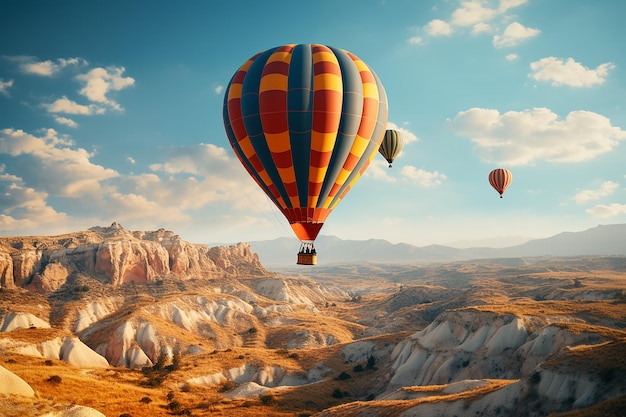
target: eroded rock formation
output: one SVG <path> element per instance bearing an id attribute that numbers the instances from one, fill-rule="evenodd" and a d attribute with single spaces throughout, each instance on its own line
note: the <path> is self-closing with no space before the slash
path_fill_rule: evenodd
<path id="1" fill-rule="evenodd" d="M 79 272 L 104 278 L 107 282 L 116 286 L 131 282 L 140 283 L 154 282 L 160 277 L 172 277 L 181 279 L 250 276 L 262 276 L 268 274 L 246 242 L 228 246 L 214 247 L 186 242 L 173 232 L 162 229 L 148 232 L 126 230 L 116 222 L 109 227 L 93 227 L 88 230 L 64 235 L 44 237 L 0 237 L 0 286 L 7 288 L 22 287 L 41 292 L 55 291 L 64 285 L 73 272 Z"/>

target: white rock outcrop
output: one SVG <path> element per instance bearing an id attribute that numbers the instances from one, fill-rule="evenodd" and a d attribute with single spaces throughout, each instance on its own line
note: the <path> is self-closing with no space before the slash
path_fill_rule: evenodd
<path id="1" fill-rule="evenodd" d="M 73 337 L 68 337 L 61 346 L 59 354 L 60 359 L 68 363 L 78 367 L 89 368 L 105 368 L 109 366 L 109 364 L 105 358 L 94 351 L 77 338 Z"/>
<path id="2" fill-rule="evenodd" d="M 566 327 L 550 323 L 550 318 L 525 316 L 521 317 L 510 314 L 501 315 L 494 313 L 469 310 L 458 310 L 442 314 L 428 326 L 397 345 L 392 353 L 392 376 L 389 386 L 389 391 L 404 386 L 445 384 L 466 380 L 489 378 L 494 379 L 516 379 L 526 377 L 541 363 L 564 347 L 590 343 L 598 343 L 602 341 L 598 335 L 582 332 L 571 332 Z"/>
<path id="3" fill-rule="evenodd" d="M 8 332 L 14 330 L 34 328 L 50 328 L 50 324 L 46 321 L 39 318 L 29 313 L 10 312 L 4 316 L 2 323 L 0 327 L 0 332 Z"/>
<path id="4" fill-rule="evenodd" d="M 0 365 L 0 394 L 13 395 L 18 395 L 26 397 L 34 397 L 35 394 L 33 388 L 21 378 L 5 368 Z"/>

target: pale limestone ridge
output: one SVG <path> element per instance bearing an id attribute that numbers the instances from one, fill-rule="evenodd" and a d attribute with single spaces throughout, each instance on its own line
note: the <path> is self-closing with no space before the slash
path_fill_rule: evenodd
<path id="1" fill-rule="evenodd" d="M 0 237 L 0 287 L 12 288 L 21 287 L 42 292 L 56 291 L 65 284 L 72 273 L 77 272 L 102 277 L 111 284 L 118 286 L 128 282 L 143 283 L 153 282 L 162 277 L 170 276 L 178 279 L 250 276 L 269 275 L 247 243 L 240 243 L 226 247 L 214 247 L 186 242 L 173 232 L 162 229 L 154 231 L 128 231 L 116 222 L 109 227 L 93 227 L 85 231 L 56 236 Z"/>
<path id="2" fill-rule="evenodd" d="M 392 352 L 391 378 L 385 392 L 377 398 L 384 400 L 401 400 L 433 397 L 453 390 L 460 392 L 473 389 L 492 380 L 509 380 L 510 384 L 496 388 L 471 403 L 463 400 L 424 402 L 402 413 L 402 417 L 415 416 L 441 417 L 446 416 L 500 415 L 523 416 L 532 411 L 541 415 L 542 410 L 557 410 L 570 403 L 575 408 L 588 406 L 597 402 L 599 397 L 608 398 L 619 396 L 621 388 L 608 389 L 589 369 L 570 369 L 557 363 L 547 368 L 544 364 L 548 359 L 565 354 L 574 346 L 601 346 L 612 339 L 595 333 L 570 329 L 566 323 L 553 321 L 550 317 L 505 315 L 468 309 L 444 313 L 427 327 L 398 344 Z M 406 387 L 437 385 L 447 388 L 440 392 L 409 391 Z M 533 403 L 523 399 L 531 396 Z"/>
<path id="3" fill-rule="evenodd" d="M 30 313 L 10 312 L 3 317 L 0 313 L 0 332 L 8 332 L 14 330 L 37 328 L 50 328 L 50 324 L 46 321 L 39 318 Z"/>
<path id="4" fill-rule="evenodd" d="M 35 393 L 28 383 L 26 383 L 23 379 L 1 366 L 0 367 L 0 394 L 9 395 L 17 395 L 27 397 L 34 397 Z"/>
<path id="5" fill-rule="evenodd" d="M 414 334 L 411 338 L 398 344 L 393 353 L 393 374 L 389 386 L 390 390 L 407 385 L 435 385 L 471 379 L 491 378 L 496 379 L 514 379 L 527 377 L 550 356 L 569 346 L 601 343 L 607 341 L 596 333 L 576 332 L 552 322 L 549 317 L 518 316 L 511 314 L 500 314 L 469 310 L 459 310 L 444 313 L 423 330 Z"/>

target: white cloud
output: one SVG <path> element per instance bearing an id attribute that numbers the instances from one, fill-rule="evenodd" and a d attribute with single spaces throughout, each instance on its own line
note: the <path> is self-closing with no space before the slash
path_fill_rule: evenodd
<path id="1" fill-rule="evenodd" d="M 44 190 L 51 195 L 74 198 L 90 195 L 97 195 L 104 191 L 101 186 L 102 181 L 113 178 L 119 175 L 116 171 L 92 164 L 89 159 L 94 155 L 81 148 L 75 149 L 72 141 L 59 135 L 52 129 L 48 129 L 43 136 L 39 137 L 20 130 L 4 129 L 0 131 L 0 153 L 7 154 L 11 156 L 28 158 L 27 163 L 19 164 L 17 175 L 24 179 L 27 184 L 35 189 Z"/>
<path id="2" fill-rule="evenodd" d="M 534 62 L 530 64 L 531 72 L 528 76 L 536 80 L 550 82 L 553 86 L 564 85 L 575 87 L 590 87 L 597 84 L 601 84 L 605 81 L 609 71 L 616 66 L 611 63 L 605 63 L 600 65 L 595 69 L 590 69 L 577 62 L 570 58 L 565 61 L 554 57 L 547 57 Z"/>
<path id="3" fill-rule="evenodd" d="M 462 3 L 461 7 L 455 10 L 452 14 L 451 23 L 457 26 L 473 26 L 479 23 L 483 23 L 491 20 L 497 15 L 497 11 L 489 8 L 483 7 L 483 2 L 479 1 L 467 1 Z"/>
<path id="4" fill-rule="evenodd" d="M 541 30 L 526 27 L 517 22 L 513 22 L 506 28 L 502 35 L 494 35 L 493 42 L 494 46 L 499 47 L 509 47 L 514 46 L 523 41 L 539 35 Z"/>
<path id="5" fill-rule="evenodd" d="M 448 20 L 442 19 L 434 19 L 422 28 L 425 34 L 432 36 L 451 36 L 454 32 L 465 33 L 458 29 L 471 28 L 471 34 L 476 35 L 495 32 L 499 26 L 504 24 L 513 18 L 507 14 L 511 9 L 526 4 L 527 0 L 501 0 L 496 8 L 488 6 L 495 1 L 490 2 L 483 0 L 470 0 L 461 2 L 459 7 L 452 12 Z M 537 35 L 539 31 L 535 29 L 528 29 L 517 23 L 506 28 L 504 34 L 494 37 L 494 46 L 511 46 L 528 37 Z M 424 39 L 417 36 L 408 40 L 409 43 L 422 44 Z"/>
<path id="6" fill-rule="evenodd" d="M 197 209 L 201 207 L 217 203 L 226 203 L 237 209 L 242 210 L 265 211 L 267 207 L 259 204 L 259 201 L 265 201 L 266 197 L 260 189 L 238 161 L 227 154 L 225 149 L 211 144 L 200 144 L 193 147 L 176 147 L 170 148 L 167 162 L 151 165 L 150 168 L 155 172 L 162 172 L 169 175 L 168 180 L 159 180 L 161 187 L 153 187 L 153 183 L 158 176 L 143 175 L 143 185 L 136 184 L 141 188 L 143 193 L 151 193 L 154 189 L 164 194 L 157 199 L 175 201 L 183 207 Z"/>
<path id="7" fill-rule="evenodd" d="M 428 35 L 433 36 L 447 36 L 451 35 L 454 31 L 450 24 L 442 20 L 438 19 L 434 19 L 424 26 L 424 30 Z"/>
<path id="8" fill-rule="evenodd" d="M 118 91 L 134 85 L 135 80 L 131 77 L 124 77 L 123 74 L 126 68 L 120 67 L 109 67 L 108 69 L 100 68 L 94 68 L 87 73 L 75 77 L 86 84 L 79 92 L 93 102 L 105 104 L 116 110 L 121 111 L 122 107 L 107 95 L 112 91 Z"/>
<path id="9" fill-rule="evenodd" d="M 621 204 L 616 203 L 608 205 L 597 205 L 585 211 L 595 217 L 602 217 L 600 218 L 613 217 L 622 214 L 626 214 L 626 204 Z"/>
<path id="10" fill-rule="evenodd" d="M 77 66 L 86 65 L 88 62 L 81 58 L 70 58 L 68 59 L 60 58 L 55 61 L 50 60 L 42 61 L 37 61 L 35 57 L 25 56 L 13 57 L 13 59 L 20 62 L 19 66 L 25 73 L 35 75 L 49 77 L 58 73 L 63 69 L 69 66 Z"/>
<path id="11" fill-rule="evenodd" d="M 608 196 L 612 194 L 619 188 L 619 184 L 615 182 L 611 181 L 607 181 L 602 183 L 599 189 L 593 190 L 585 190 L 581 191 L 575 195 L 574 200 L 579 204 L 598 199 Z"/>
<path id="12" fill-rule="evenodd" d="M 74 128 L 78 127 L 78 124 L 74 121 L 71 119 L 64 117 L 57 116 L 56 118 L 55 116 L 55 120 L 57 123 L 65 125 L 69 127 Z"/>
<path id="13" fill-rule="evenodd" d="M 218 85 L 214 88 L 214 92 L 216 95 L 220 95 L 224 90 L 224 86 L 222 85 Z"/>
<path id="14" fill-rule="evenodd" d="M 488 24 L 483 22 L 479 22 L 472 27 L 472 29 L 471 33 L 474 35 L 478 35 L 484 33 L 489 33 L 493 31 L 493 28 Z"/>
<path id="15" fill-rule="evenodd" d="M 142 224 L 143 221 L 146 226 L 157 223 L 156 219 L 167 219 L 168 222 L 177 223 L 191 220 L 190 216 L 184 212 L 183 208 L 175 204 L 164 205 L 159 202 L 149 199 L 142 195 L 130 193 L 124 194 L 118 192 L 114 192 L 108 195 L 106 199 L 111 206 L 115 207 L 115 211 L 111 215 L 122 222 L 131 221 L 136 224 Z"/>
<path id="16" fill-rule="evenodd" d="M 500 0 L 500 4 L 498 8 L 498 13 L 502 14 L 513 8 L 518 7 L 527 3 L 528 0 Z"/>
<path id="17" fill-rule="evenodd" d="M 396 130 L 400 132 L 401 132 L 404 144 L 412 143 L 417 141 L 419 140 L 417 136 L 412 132 L 406 128 L 402 127 L 400 127 L 394 123 L 392 122 L 388 122 L 386 128 L 389 130 Z"/>
<path id="18" fill-rule="evenodd" d="M 134 165 L 136 163 L 135 159 L 131 157 L 127 157 L 126 160 L 127 158 L 127 162 L 129 162 L 129 163 Z"/>
<path id="19" fill-rule="evenodd" d="M 44 105 L 48 112 L 53 113 L 78 114 L 76 115 L 90 115 L 99 112 L 95 106 L 87 106 L 79 104 L 74 101 L 70 100 L 65 96 L 49 104 L 44 104 Z"/>
<path id="20" fill-rule="evenodd" d="M 418 36 L 415 36 L 410 38 L 406 41 L 409 43 L 412 44 L 420 45 L 424 43 L 424 41 L 422 37 Z"/>
<path id="21" fill-rule="evenodd" d="M 402 168 L 401 174 L 410 180 L 424 187 L 430 187 L 440 185 L 443 181 L 447 179 L 446 175 L 438 172 L 437 171 L 431 172 L 419 169 L 413 166 L 407 165 Z"/>
<path id="22" fill-rule="evenodd" d="M 11 79 L 7 81 L 5 81 L 2 79 L 0 79 L 0 94 L 2 94 L 6 96 L 9 96 L 8 89 L 12 87 L 14 83 L 15 82 Z"/>
<path id="23" fill-rule="evenodd" d="M 507 164 L 511 166 L 532 164 L 540 160 L 566 163 L 586 161 L 594 158 L 615 148 L 621 140 L 626 139 L 626 132 L 611 124 L 609 119 L 599 114 L 587 111 L 571 111 L 564 120 L 559 120 L 558 116 L 547 108 L 535 108 L 522 111 L 511 111 L 501 114 L 497 110 L 477 108 L 473 108 L 459 113 L 452 122 L 453 127 L 459 135 L 469 138 L 475 145 L 475 149 L 482 159 L 491 163 Z"/>
<path id="24" fill-rule="evenodd" d="M 67 216 L 63 213 L 59 213 L 46 204 L 47 193 L 37 191 L 32 188 L 26 187 L 20 177 L 10 174 L 4 173 L 5 166 L 0 164 L 0 229 L 4 231 L 16 230 L 35 227 L 39 224 L 62 224 L 66 222 Z"/>
<path id="25" fill-rule="evenodd" d="M 12 173 L 4 173 L 5 166 L 0 164 L 0 228 L 28 234 L 37 232 L 38 228 L 45 225 L 48 230 L 65 230 L 69 227 L 89 227 L 95 224 L 109 224 L 113 221 L 130 223 L 134 229 L 166 227 L 172 230 L 194 230 L 194 221 L 218 218 L 217 212 L 226 211 L 234 215 L 239 212 L 248 216 L 244 222 L 265 223 L 262 219 L 253 216 L 276 210 L 235 157 L 229 155 L 225 149 L 210 144 L 187 147 L 172 147 L 165 158 L 152 165 L 153 172 L 125 175 L 92 162 L 94 154 L 76 146 L 73 140 L 50 129 L 34 135 L 21 130 L 5 129 L 0 131 L 0 160 L 11 158 Z M 240 218 L 228 227 L 236 228 L 242 226 Z M 48 206 L 54 198 L 54 208 Z"/>
<path id="26" fill-rule="evenodd" d="M 387 162 L 378 154 L 374 160 L 370 163 L 366 171 L 364 172 L 363 177 L 373 178 L 378 181 L 381 181 L 389 183 L 397 183 L 397 178 L 389 174 L 395 173 L 389 167 Z"/>
<path id="27" fill-rule="evenodd" d="M 519 55 L 515 53 L 510 53 L 512 54 L 507 54 L 505 58 L 506 58 L 507 61 L 514 61 L 518 59 L 519 57 Z"/>

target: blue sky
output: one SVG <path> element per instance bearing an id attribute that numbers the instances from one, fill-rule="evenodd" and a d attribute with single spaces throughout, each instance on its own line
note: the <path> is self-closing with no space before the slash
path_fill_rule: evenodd
<path id="1" fill-rule="evenodd" d="M 612 0 L 437 0 L 201 1 L 56 1 L 7 0 L 0 8 L 0 235 L 53 235 L 119 222 L 129 230 L 167 229 L 194 243 L 253 241 L 294 236 L 289 226 L 240 165 L 228 143 L 222 120 L 223 91 L 233 74 L 252 54 L 288 43 L 319 43 L 346 49 L 365 61 L 380 77 L 389 99 L 389 126 L 403 130 L 406 145 L 390 170 L 380 154 L 328 219 L 321 233 L 347 239 L 383 238 L 395 243 L 464 245 L 517 243 L 515 237 L 538 238 L 626 221 L 626 55 L 624 51 L 626 3 Z M 514 180 L 502 199 L 489 185 L 488 173 L 499 166 L 512 170 Z"/>

